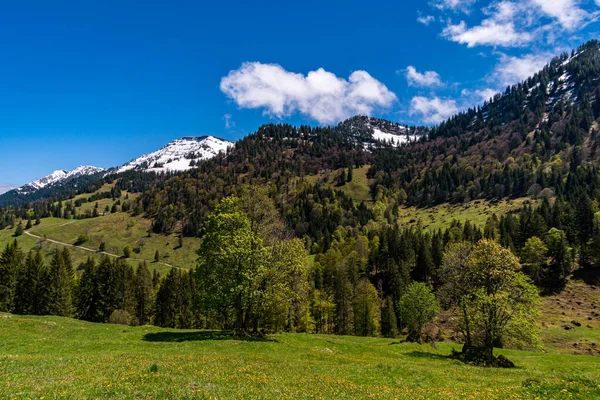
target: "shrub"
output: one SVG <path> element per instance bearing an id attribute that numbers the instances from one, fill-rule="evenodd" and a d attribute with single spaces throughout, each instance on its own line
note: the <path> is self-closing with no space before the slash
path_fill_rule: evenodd
<path id="1" fill-rule="evenodd" d="M 130 314 L 126 310 L 118 309 L 113 311 L 109 318 L 109 323 L 113 324 L 130 325 L 132 320 L 132 318 Z"/>

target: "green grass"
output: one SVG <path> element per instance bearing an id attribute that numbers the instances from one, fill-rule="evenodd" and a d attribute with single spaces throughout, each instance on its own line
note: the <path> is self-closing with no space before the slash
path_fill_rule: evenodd
<path id="1" fill-rule="evenodd" d="M 517 210 L 525 205 L 536 201 L 529 198 L 519 198 L 517 199 L 507 199 L 495 202 L 481 200 L 477 200 L 462 204 L 453 205 L 451 204 L 443 204 L 436 206 L 427 208 L 405 207 L 400 208 L 399 221 L 401 225 L 410 226 L 414 226 L 421 225 L 424 229 L 435 230 L 447 228 L 451 224 L 454 219 L 463 223 L 468 220 L 481 228 L 484 226 L 488 218 L 494 214 L 499 218 L 506 213 Z"/>
<path id="2" fill-rule="evenodd" d="M 126 399 L 270 398 L 378 398 L 433 399 L 470 398 L 476 399 L 535 398 L 551 399 L 576 398 L 598 398 L 600 394 L 599 377 L 600 357 L 501 350 L 519 367 L 511 370 L 483 368 L 467 365 L 447 357 L 454 345 L 442 342 L 436 351 L 427 345 L 401 344 L 392 339 L 300 334 L 280 334 L 269 336 L 267 341 L 243 341 L 215 331 L 180 331 L 148 327 L 133 327 L 89 323 L 58 317 L 28 317 L 0 314 L 0 398 L 15 399 L 40 398 L 90 399 L 103 398 Z"/>
<path id="3" fill-rule="evenodd" d="M 304 180 L 311 184 L 316 184 L 320 179 L 325 184 L 342 191 L 351 197 L 355 202 L 359 203 L 363 201 L 370 204 L 373 200 L 370 191 L 370 185 L 374 182 L 366 177 L 370 166 L 363 166 L 363 167 L 353 169 L 353 178 L 351 182 L 347 182 L 345 185 L 337 186 L 337 176 L 343 171 L 347 172 L 347 169 L 340 169 L 329 172 L 323 174 L 306 176 Z"/>
<path id="4" fill-rule="evenodd" d="M 83 234 L 87 235 L 88 239 L 82 246 L 89 249 L 98 250 L 101 243 L 105 242 L 105 251 L 119 256 L 123 254 L 123 248 L 128 245 L 134 250 L 131 263 L 137 265 L 138 259 L 147 260 L 151 269 L 156 269 L 161 273 L 168 271 L 169 267 L 163 264 L 153 263 L 156 250 L 159 250 L 160 262 L 180 268 L 188 269 L 194 267 L 197 256 L 196 252 L 200 245 L 200 240 L 196 238 L 183 238 L 183 247 L 179 247 L 179 239 L 177 235 L 148 234 L 151 227 L 151 220 L 138 216 L 134 217 L 127 213 L 120 212 L 95 218 L 76 220 L 68 220 L 57 218 L 43 218 L 40 225 L 34 225 L 28 232 L 41 237 L 72 245 L 76 243 L 79 236 Z M 65 246 L 32 237 L 25 234 L 17 238 L 20 247 L 26 252 L 33 249 L 39 248 L 48 262 L 56 250 Z M 68 246 L 73 256 L 75 266 L 86 260 L 88 256 L 100 257 L 99 253 L 89 252 L 77 247 Z M 7 228 L 0 231 L 0 244 L 1 248 L 14 239 L 14 229 Z"/>

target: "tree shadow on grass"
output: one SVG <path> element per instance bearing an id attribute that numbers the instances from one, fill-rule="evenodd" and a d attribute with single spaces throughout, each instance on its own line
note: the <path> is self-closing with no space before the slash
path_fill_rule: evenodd
<path id="1" fill-rule="evenodd" d="M 443 355 L 437 354 L 421 351 L 413 351 L 411 352 L 403 354 L 408 357 L 415 358 L 429 359 L 436 360 L 444 360 L 448 361 L 452 360 L 456 360 L 457 359 L 449 355 Z"/>
<path id="2" fill-rule="evenodd" d="M 161 332 L 149 333 L 145 335 L 142 340 L 150 342 L 159 342 L 174 343 L 191 341 L 228 340 L 234 340 L 256 342 L 277 342 L 277 339 L 262 335 L 237 335 L 232 331 L 196 331 L 194 332 Z"/>

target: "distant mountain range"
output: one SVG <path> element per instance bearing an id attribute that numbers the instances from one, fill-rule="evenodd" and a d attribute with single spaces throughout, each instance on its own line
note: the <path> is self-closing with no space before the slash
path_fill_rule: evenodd
<path id="1" fill-rule="evenodd" d="M 162 173 L 183 171 L 193 168 L 197 162 L 211 158 L 233 146 L 232 142 L 212 136 L 202 136 L 198 137 L 183 137 L 169 143 L 157 151 L 143 155 L 128 162 L 124 165 L 108 169 L 92 166 L 81 166 L 71 171 L 65 170 L 57 170 L 46 176 L 0 195 L 0 206 L 24 202 L 41 198 L 49 197 L 52 192 L 51 188 L 68 186 L 74 188 L 79 187 L 82 183 L 86 183 L 110 174 L 119 174 L 128 171 L 136 171 Z M 39 194 L 43 189 L 48 195 Z"/>
<path id="2" fill-rule="evenodd" d="M 235 143 L 213 136 L 204 136 L 194 137 L 188 136 L 172 141 L 160 149 L 149 154 L 145 154 L 126 163 L 121 166 L 106 169 L 93 166 L 81 166 L 72 171 L 62 170 L 55 171 L 48 175 L 10 191 L 0 196 L 0 206 L 18 202 L 28 201 L 48 196 L 32 196 L 44 188 L 47 192 L 53 187 L 59 187 L 70 186 L 76 189 L 81 183 L 112 174 L 119 174 L 129 171 L 164 173 L 185 171 L 195 167 L 201 161 L 210 159 L 220 153 L 226 153 Z M 341 123 L 353 126 L 352 133 L 358 143 L 363 145 L 366 149 L 388 145 L 396 146 L 416 140 L 425 133 L 410 131 L 408 127 L 383 120 L 367 117 L 357 116 Z"/>

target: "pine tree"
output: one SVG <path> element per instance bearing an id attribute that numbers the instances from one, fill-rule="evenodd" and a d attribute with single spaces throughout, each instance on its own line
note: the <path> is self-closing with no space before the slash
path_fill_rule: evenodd
<path id="1" fill-rule="evenodd" d="M 14 309 L 16 314 L 29 315 L 41 315 L 43 308 L 43 297 L 44 289 L 42 285 L 42 281 L 46 270 L 40 251 L 39 250 L 34 253 L 30 252 L 27 257 L 26 261 L 18 277 Z"/>
<path id="2" fill-rule="evenodd" d="M 338 176 L 337 182 L 337 186 L 344 186 L 346 183 L 346 174 L 345 170 L 342 170 Z"/>
<path id="3" fill-rule="evenodd" d="M 11 312 L 14 307 L 14 303 L 17 285 L 17 274 L 20 269 L 23 258 L 23 254 L 16 240 L 12 243 L 7 244 L 4 250 L 0 256 L 0 311 L 7 312 Z"/>
<path id="4" fill-rule="evenodd" d="M 136 274 L 136 285 L 135 289 L 136 301 L 136 318 L 139 325 L 144 325 L 150 322 L 150 319 L 153 313 L 154 307 L 154 288 L 152 282 L 152 277 L 147 267 L 146 263 L 142 263 L 138 268 Z"/>
<path id="5" fill-rule="evenodd" d="M 154 262 L 158 262 L 160 261 L 160 257 L 159 250 L 157 249 L 154 256 Z"/>
<path id="6" fill-rule="evenodd" d="M 26 231 L 27 230 L 32 228 L 32 224 L 31 219 L 28 219 L 27 223 L 25 227 Z"/>
<path id="7" fill-rule="evenodd" d="M 347 182 L 352 182 L 353 178 L 353 168 L 351 164 L 348 168 L 347 178 Z"/>
<path id="8" fill-rule="evenodd" d="M 103 320 L 99 314 L 98 308 L 100 304 L 100 296 L 96 264 L 94 260 L 89 256 L 87 260 L 84 264 L 83 269 L 76 292 L 76 314 L 78 318 L 88 321 L 95 322 L 103 322 Z"/>
<path id="9" fill-rule="evenodd" d="M 70 253 L 68 249 L 64 248 L 55 252 L 44 280 L 44 284 L 46 289 L 44 298 L 45 306 L 44 314 L 64 316 L 68 317 L 72 316 L 74 312 L 73 301 L 73 295 L 75 282 L 75 278 Z"/>
<path id="10" fill-rule="evenodd" d="M 17 226 L 15 230 L 14 236 L 17 237 L 22 236 L 24 232 L 24 229 L 21 221 Z"/>
<path id="11" fill-rule="evenodd" d="M 393 302 L 391 297 L 387 296 L 383 304 L 381 312 L 381 332 L 384 337 L 388 337 L 392 338 L 397 336 L 398 332 L 397 327 L 397 320 Z"/>

